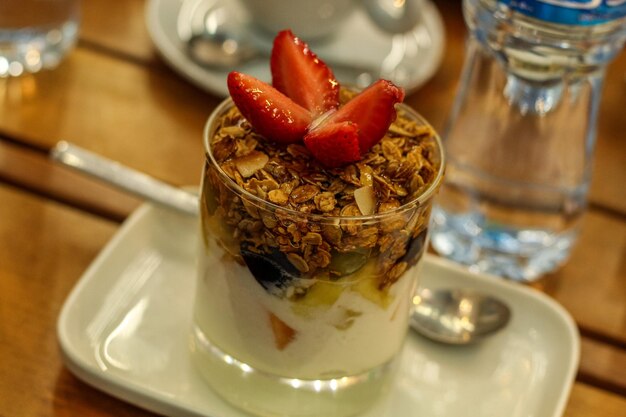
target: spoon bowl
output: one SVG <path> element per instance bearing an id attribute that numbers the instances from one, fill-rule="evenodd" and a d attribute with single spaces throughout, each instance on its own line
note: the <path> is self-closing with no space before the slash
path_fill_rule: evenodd
<path id="1" fill-rule="evenodd" d="M 494 297 L 471 290 L 461 289 L 423 289 L 413 298 L 413 309 L 410 320 L 411 327 L 422 335 L 430 339 L 441 343 L 457 345 L 463 345 L 477 342 L 488 336 L 493 334 L 505 327 L 510 320 L 511 312 L 508 306 L 502 301 Z"/>
<path id="2" fill-rule="evenodd" d="M 177 20 L 177 30 L 179 39 L 184 43 L 191 58 L 196 62 L 206 67 L 218 69 L 232 67 L 259 57 L 262 53 L 253 46 L 242 28 L 246 25 L 244 18 L 235 8 L 226 4 L 225 0 L 184 0 L 181 5 Z"/>
<path id="3" fill-rule="evenodd" d="M 433 40 L 426 27 L 426 23 L 422 16 L 427 7 L 433 6 L 425 0 L 362 0 L 363 7 L 372 22 L 381 30 L 391 35 L 392 39 L 390 51 L 381 63 L 380 72 L 381 77 L 391 80 L 400 85 L 407 85 L 420 69 L 419 62 L 425 58 L 433 47 Z"/>

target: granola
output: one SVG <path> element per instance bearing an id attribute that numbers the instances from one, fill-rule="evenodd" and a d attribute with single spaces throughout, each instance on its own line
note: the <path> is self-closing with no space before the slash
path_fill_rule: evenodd
<path id="1" fill-rule="evenodd" d="M 440 162 L 432 128 L 413 119 L 402 106 L 398 110 L 398 116 L 384 137 L 359 161 L 341 168 L 326 168 L 311 155 L 306 147 L 299 144 L 280 145 L 259 136 L 233 105 L 219 120 L 210 141 L 213 157 L 225 175 L 247 193 L 234 193 L 214 167 L 208 164 L 204 184 L 206 195 L 211 195 L 214 202 L 204 205 L 205 217 L 218 217 L 223 238 L 235 240 L 230 252 L 236 259 L 242 257 L 235 248 L 239 246 L 257 254 L 281 253 L 280 258 L 302 278 L 337 279 L 355 272 L 353 267 L 341 267 L 341 259 L 356 254 L 362 258 L 361 267 L 367 262 L 373 263 L 378 289 L 384 291 L 396 282 L 412 261 L 407 255 L 415 239 L 424 239 L 428 216 L 427 209 L 410 205 L 436 178 Z M 288 287 L 280 288 L 277 295 L 298 296 L 303 290 L 294 291 Z M 346 103 L 355 93 L 342 89 L 341 102 Z M 411 257 L 421 257 L 421 251 Z M 371 219 L 362 217 L 374 215 Z"/>

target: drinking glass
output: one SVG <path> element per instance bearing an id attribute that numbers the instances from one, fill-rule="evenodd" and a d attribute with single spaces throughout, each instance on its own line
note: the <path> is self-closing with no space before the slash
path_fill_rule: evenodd
<path id="1" fill-rule="evenodd" d="M 197 367 L 212 388 L 232 404 L 259 416 L 348 416 L 368 408 L 387 388 L 408 328 L 408 318 L 417 281 L 419 266 L 427 241 L 429 219 L 433 197 L 442 179 L 444 162 L 439 139 L 435 134 L 427 148 L 436 168 L 429 183 L 408 203 L 379 214 L 361 215 L 355 203 L 344 206 L 337 217 L 297 211 L 271 202 L 265 194 L 279 188 L 281 178 L 253 182 L 255 189 L 217 162 L 225 149 L 210 139 L 222 129 L 238 130 L 228 118 L 234 104 L 228 98 L 214 112 L 206 124 L 204 140 L 206 154 L 200 199 L 202 236 L 198 258 L 198 274 L 193 324 L 192 353 Z M 401 104 L 398 111 L 424 127 L 428 124 L 410 108 Z M 304 186 L 292 191 L 289 198 L 308 199 L 314 188 Z M 310 182 L 324 180 L 313 175 Z"/>
<path id="2" fill-rule="evenodd" d="M 27 73 L 34 73 L 44 69 L 50 69 L 56 67 L 62 59 L 75 44 L 77 37 L 79 23 L 79 0 L 1 0 L 0 5 L 0 77 L 17 76 Z"/>

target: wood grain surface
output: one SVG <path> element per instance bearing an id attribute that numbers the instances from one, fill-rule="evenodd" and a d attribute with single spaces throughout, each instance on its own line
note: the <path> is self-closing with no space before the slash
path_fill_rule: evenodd
<path id="1" fill-rule="evenodd" d="M 146 31 L 143 0 L 85 0 L 79 44 L 57 70 L 17 79 L 0 79 L 0 417 L 43 416 L 144 416 L 154 415 L 111 397 L 79 381 L 62 364 L 54 327 L 63 301 L 77 280 L 124 220 L 140 203 L 137 199 L 52 163 L 46 152 L 62 138 L 177 185 L 198 185 L 203 158 L 202 129 L 208 116 L 221 99 L 199 89 L 182 79 L 161 60 Z M 579 326 L 582 338 L 580 367 L 564 416 L 626 416 L 626 116 L 626 53 L 622 53 L 608 69 L 601 105 L 589 211 L 584 217 L 581 236 L 567 265 L 533 285 L 567 308 Z M 428 118 L 437 129 L 442 129 L 455 95 L 464 57 L 465 30 L 459 0 L 438 0 L 437 4 L 446 23 L 446 49 L 442 65 L 433 78 L 405 100 Z"/>
<path id="2" fill-rule="evenodd" d="M 70 290 L 87 267 L 118 227 L 116 223 L 11 187 L 0 185 L 0 218 L 11 218 L 12 222 L 0 222 L 0 297 L 0 416 L 148 416 L 152 414 L 113 398 L 84 384 L 63 367 L 56 337 L 56 321 L 62 305 Z M 620 416 L 626 414 L 626 399 L 622 396 L 581 383 L 574 385 L 565 415 L 569 417 L 606 416 Z M 612 354 L 604 349 L 603 356 Z M 618 369 L 613 369 L 613 376 L 617 375 Z M 583 346 L 583 352 L 590 350 Z"/>

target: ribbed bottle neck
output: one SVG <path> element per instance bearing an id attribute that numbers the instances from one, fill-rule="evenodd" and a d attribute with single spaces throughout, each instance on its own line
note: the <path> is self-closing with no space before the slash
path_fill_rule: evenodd
<path id="1" fill-rule="evenodd" d="M 464 0 L 463 5 L 466 22 L 471 34 L 507 66 L 512 73 L 527 79 L 542 81 L 567 77 L 580 77 L 599 72 L 620 53 L 626 39 L 626 17 L 597 25 L 568 25 L 546 22 L 515 11 L 497 0 Z"/>

